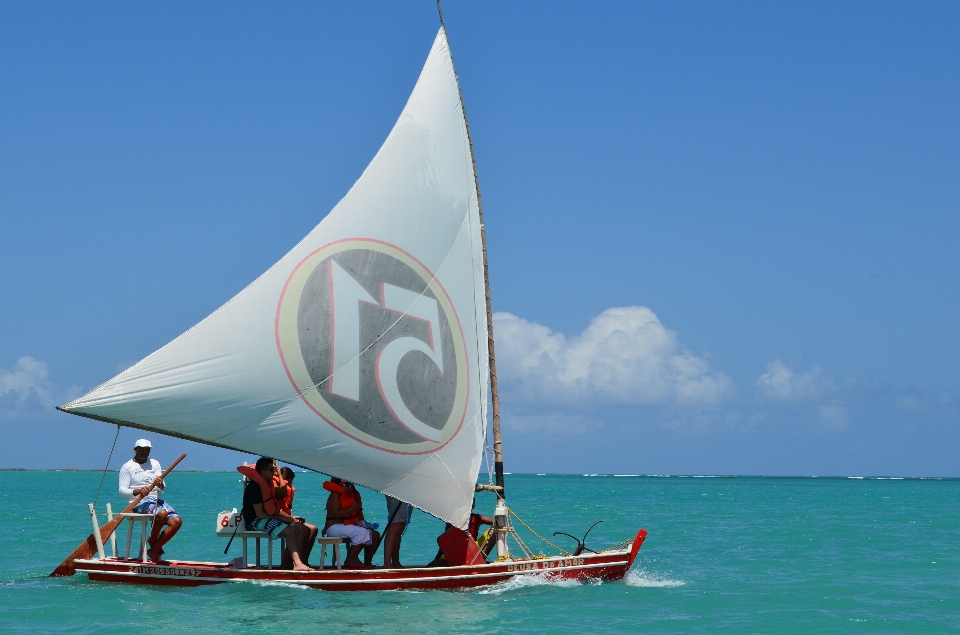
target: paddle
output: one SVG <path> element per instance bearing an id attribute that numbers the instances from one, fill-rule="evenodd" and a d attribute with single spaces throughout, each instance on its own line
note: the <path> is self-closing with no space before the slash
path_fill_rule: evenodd
<path id="1" fill-rule="evenodd" d="M 74 561 L 78 559 L 89 559 L 97 550 L 95 535 L 91 533 L 84 542 L 79 545 L 50 575 L 50 577 L 65 576 L 72 576 L 75 572 Z M 101 541 L 105 543 L 124 519 L 123 514 L 131 512 L 147 494 L 140 494 L 122 512 L 100 528 Z M 185 458 L 187 454 L 182 454 L 161 475 L 161 481 L 174 469 L 179 462 Z"/>

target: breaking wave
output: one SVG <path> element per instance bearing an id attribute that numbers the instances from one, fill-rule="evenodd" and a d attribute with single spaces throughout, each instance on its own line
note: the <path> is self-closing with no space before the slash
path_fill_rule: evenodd
<path id="1" fill-rule="evenodd" d="M 478 589 L 477 593 L 487 595 L 499 595 L 506 592 L 524 588 L 542 586 L 565 587 L 576 587 L 582 585 L 579 581 L 562 579 L 553 574 L 547 573 L 535 574 L 517 575 L 505 581 L 489 586 Z"/>
<path id="2" fill-rule="evenodd" d="M 240 582 L 252 584 L 259 586 L 270 587 L 282 587 L 290 589 L 295 589 L 312 590 L 310 586 L 292 581 L 291 582 L 276 580 L 263 580 L 253 579 L 251 580 L 240 580 Z"/>
<path id="3" fill-rule="evenodd" d="M 638 587 L 659 588 L 671 588 L 685 586 L 686 582 L 676 579 L 672 579 L 662 575 L 648 572 L 644 568 L 630 570 L 625 576 L 624 581 L 628 586 Z"/>

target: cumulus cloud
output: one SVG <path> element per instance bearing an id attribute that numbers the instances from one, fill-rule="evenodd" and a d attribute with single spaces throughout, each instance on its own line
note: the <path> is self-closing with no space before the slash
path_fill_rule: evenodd
<path id="1" fill-rule="evenodd" d="M 788 364 L 777 358 L 768 364 L 766 371 L 758 378 L 757 383 L 764 395 L 773 400 L 788 402 L 806 401 L 821 398 L 833 392 L 834 386 L 832 380 L 825 376 L 821 368 L 817 366 L 812 367 L 809 371 L 799 374 L 795 373 Z"/>
<path id="2" fill-rule="evenodd" d="M 839 404 L 824 405 L 818 408 L 818 414 L 822 420 L 826 425 L 828 429 L 841 429 L 847 426 L 848 420 L 848 408 Z"/>
<path id="3" fill-rule="evenodd" d="M 722 373 L 710 373 L 706 360 L 681 347 L 674 332 L 664 327 L 649 307 L 634 306 L 611 308 L 596 316 L 581 334 L 571 337 L 508 313 L 494 314 L 494 324 L 497 337 L 497 360 L 499 375 L 505 384 L 532 402 L 646 405 L 655 404 L 707 404 L 717 402 L 732 390 L 732 381 Z"/>
<path id="4" fill-rule="evenodd" d="M 72 386 L 62 393 L 49 378 L 48 368 L 46 363 L 28 356 L 19 358 L 10 370 L 0 367 L 0 399 L 3 399 L 4 407 L 3 415 L 7 417 L 15 417 L 25 409 L 29 404 L 36 403 L 43 407 L 51 407 L 64 402 L 79 392 L 79 388 Z"/>
<path id="5" fill-rule="evenodd" d="M 550 412 L 545 414 L 518 414 L 508 413 L 504 416 L 504 420 L 508 421 L 511 429 L 528 432 L 538 431 L 545 431 L 557 434 L 579 434 L 591 429 L 604 428 L 603 420 L 587 417 L 577 414 Z"/>
<path id="6" fill-rule="evenodd" d="M 0 368 L 0 397 L 5 396 L 9 393 L 16 393 L 18 403 L 26 402 L 31 396 L 35 395 L 42 405 L 54 405 L 52 401 L 53 386 L 48 377 L 47 364 L 28 356 L 19 358 L 11 370 Z"/>

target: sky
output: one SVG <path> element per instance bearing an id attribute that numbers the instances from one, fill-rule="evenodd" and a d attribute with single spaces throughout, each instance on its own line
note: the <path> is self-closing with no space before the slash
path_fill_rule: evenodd
<path id="1" fill-rule="evenodd" d="M 581 473 L 960 476 L 960 122 L 960 4 L 945 2 L 447 2 L 443 7 L 476 151 L 487 232 L 507 471 Z M 412 89 L 440 23 L 433 1 L 236 3 L 14 2 L 0 1 L 0 468 L 104 468 L 117 428 L 53 410 L 140 360 L 198 322 L 266 270 L 322 219 L 356 180 L 388 134 Z M 184 469 L 229 469 L 250 456 L 155 436 L 155 459 L 189 453 Z M 128 459 L 139 431 L 121 430 L 111 468 Z"/>

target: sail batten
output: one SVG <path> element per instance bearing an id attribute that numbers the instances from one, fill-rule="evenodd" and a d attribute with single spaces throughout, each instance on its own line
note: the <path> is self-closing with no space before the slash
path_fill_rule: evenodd
<path id="1" fill-rule="evenodd" d="M 486 314 L 479 196 L 464 112 L 445 34 L 441 28 L 405 108 L 379 151 L 349 192 L 310 233 L 265 273 L 200 323 L 123 373 L 60 409 L 67 412 L 278 459 L 346 479 L 399 498 L 462 528 L 466 526 L 482 452 L 487 400 Z"/>

